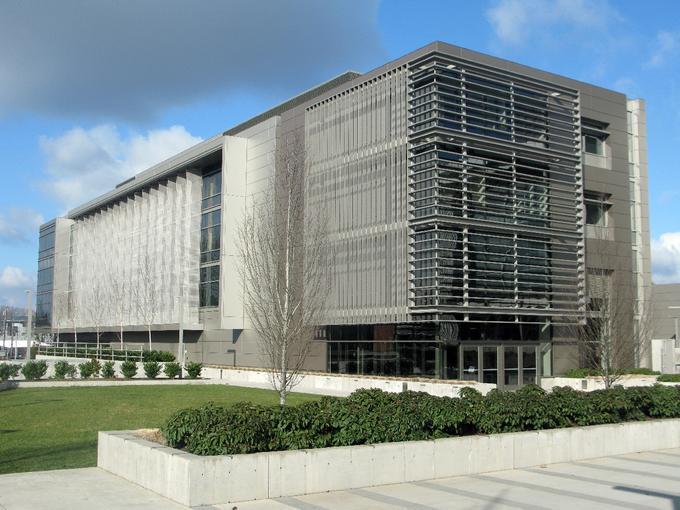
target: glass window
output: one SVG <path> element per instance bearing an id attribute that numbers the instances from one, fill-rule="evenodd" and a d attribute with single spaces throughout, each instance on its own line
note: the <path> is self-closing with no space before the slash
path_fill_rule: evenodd
<path id="1" fill-rule="evenodd" d="M 606 226 L 607 209 L 605 204 L 596 203 L 590 202 L 585 202 L 586 212 L 586 224 L 591 225 Z"/>
<path id="2" fill-rule="evenodd" d="M 200 306 L 204 307 L 219 306 L 219 285 L 220 265 L 214 265 L 200 268 L 200 289 L 199 293 L 200 297 Z"/>
<path id="3" fill-rule="evenodd" d="M 603 154 L 603 144 L 602 140 L 592 135 L 584 135 L 583 139 L 584 145 L 584 149 L 586 153 L 601 155 Z"/>
<path id="4" fill-rule="evenodd" d="M 220 205 L 219 195 L 221 195 L 221 172 L 217 172 L 203 177 L 203 184 L 202 191 L 203 203 L 202 207 L 205 209 L 219 205 Z"/>

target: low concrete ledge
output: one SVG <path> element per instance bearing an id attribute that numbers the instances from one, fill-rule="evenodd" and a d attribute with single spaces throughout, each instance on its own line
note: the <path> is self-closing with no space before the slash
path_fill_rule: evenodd
<path id="1" fill-rule="evenodd" d="M 475 474 L 645 451 L 680 447 L 680 419 L 661 420 L 479 436 L 469 436 L 434 440 L 223 456 L 198 456 L 141 439 L 132 431 L 100 432 L 98 444 L 98 467 L 187 506 L 223 504 L 250 500 L 283 497 Z"/>
<path id="2" fill-rule="evenodd" d="M 485 395 L 491 390 L 496 388 L 496 384 L 482 383 L 474 381 L 461 381 L 388 377 L 325 373 L 304 373 L 299 383 L 295 387 L 293 391 L 297 392 L 337 396 L 347 396 L 359 389 L 377 388 L 387 392 L 401 392 L 407 390 L 425 392 L 435 396 L 445 396 L 454 397 L 459 396 L 460 390 L 464 388 L 473 388 Z M 230 385 L 261 388 L 271 388 L 270 378 L 271 372 L 264 369 L 207 366 L 203 368 L 202 375 L 212 379 L 218 379 Z"/>

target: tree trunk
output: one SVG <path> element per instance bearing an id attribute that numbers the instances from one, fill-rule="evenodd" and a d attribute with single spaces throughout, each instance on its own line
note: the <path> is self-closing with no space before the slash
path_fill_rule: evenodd
<path id="1" fill-rule="evenodd" d="M 280 406 L 283 407 L 286 405 L 286 400 L 288 381 L 286 362 L 286 346 L 285 340 L 281 350 L 281 372 L 280 391 L 279 389 L 280 397 Z"/>
<path id="2" fill-rule="evenodd" d="M 149 347 L 149 351 L 153 350 L 152 349 L 152 339 L 151 326 L 149 323 L 148 328 L 148 335 Z"/>

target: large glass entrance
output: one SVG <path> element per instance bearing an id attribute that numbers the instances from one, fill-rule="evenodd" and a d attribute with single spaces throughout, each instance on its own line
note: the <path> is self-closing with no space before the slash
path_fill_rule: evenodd
<path id="1" fill-rule="evenodd" d="M 550 353 L 549 344 L 511 342 L 461 342 L 457 345 L 448 345 L 432 342 L 333 342 L 328 345 L 329 372 L 367 375 L 414 376 L 440 379 L 473 381 L 495 384 L 500 388 L 513 389 L 537 382 L 538 377 L 550 370 Z"/>

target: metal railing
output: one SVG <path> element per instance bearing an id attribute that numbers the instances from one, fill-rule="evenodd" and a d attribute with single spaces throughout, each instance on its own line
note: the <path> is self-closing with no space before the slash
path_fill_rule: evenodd
<path id="1" fill-rule="evenodd" d="M 38 346 L 37 354 L 51 356 L 81 358 L 95 358 L 103 360 L 120 361 L 143 361 L 144 346 L 129 346 L 127 345 L 122 348 L 114 348 L 107 344 L 82 343 L 66 342 L 55 342 L 55 343 Z"/>

